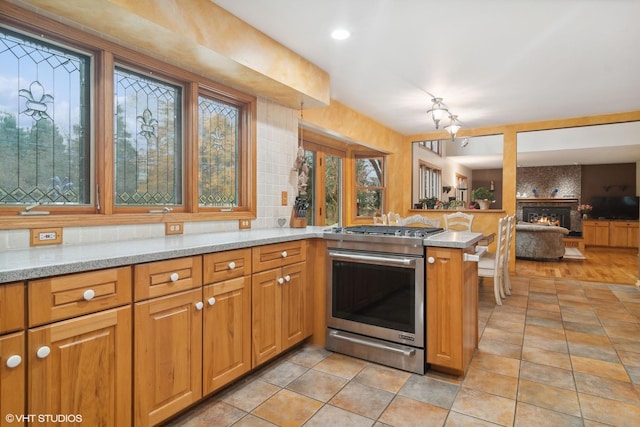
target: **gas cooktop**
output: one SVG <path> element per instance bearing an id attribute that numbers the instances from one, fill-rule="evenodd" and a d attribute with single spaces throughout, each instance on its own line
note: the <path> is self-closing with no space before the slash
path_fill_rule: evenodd
<path id="1" fill-rule="evenodd" d="M 338 227 L 330 229 L 332 233 L 343 234 L 373 235 L 382 236 L 392 236 L 413 237 L 424 238 L 430 235 L 438 233 L 443 231 L 443 228 L 429 227 L 394 226 L 378 225 L 362 225 L 342 228 Z"/>

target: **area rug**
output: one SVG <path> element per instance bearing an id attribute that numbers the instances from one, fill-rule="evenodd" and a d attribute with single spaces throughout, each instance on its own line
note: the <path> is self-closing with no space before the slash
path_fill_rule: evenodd
<path id="1" fill-rule="evenodd" d="M 565 252 L 563 256 L 563 259 L 576 260 L 585 260 L 586 258 L 582 252 L 577 248 L 573 247 L 565 247 Z"/>

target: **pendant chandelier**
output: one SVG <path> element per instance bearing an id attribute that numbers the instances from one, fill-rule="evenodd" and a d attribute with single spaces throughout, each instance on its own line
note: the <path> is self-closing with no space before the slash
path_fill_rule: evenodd
<path id="1" fill-rule="evenodd" d="M 461 126 L 457 115 L 451 114 L 449 110 L 443 102 L 443 98 L 435 97 L 431 100 L 433 104 L 431 108 L 426 113 L 431 115 L 431 117 L 435 124 L 435 128 L 439 130 L 439 125 L 441 120 L 447 115 L 448 115 L 450 122 L 444 129 L 451 135 L 451 139 L 454 140 L 458 131 L 461 129 Z"/>

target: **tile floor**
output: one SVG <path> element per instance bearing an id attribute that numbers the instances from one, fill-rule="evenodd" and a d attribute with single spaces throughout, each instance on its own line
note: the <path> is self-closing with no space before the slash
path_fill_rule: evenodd
<path id="1" fill-rule="evenodd" d="M 564 280 L 514 277 L 512 281 L 513 291 L 501 307 L 494 304 L 490 280 L 480 288 L 480 343 L 465 377 L 454 377 L 430 371 L 424 376 L 397 370 L 327 351 L 318 346 L 306 345 L 299 347 L 170 422 L 170 426 L 413 426 L 634 426 L 640 426 L 640 292 L 636 287 Z"/>

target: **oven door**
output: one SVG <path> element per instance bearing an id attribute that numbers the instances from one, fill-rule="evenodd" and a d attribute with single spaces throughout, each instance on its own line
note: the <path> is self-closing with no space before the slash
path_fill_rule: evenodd
<path id="1" fill-rule="evenodd" d="M 419 256 L 399 255 L 381 253 L 339 250 L 330 249 L 328 254 L 327 289 L 327 323 L 328 327 L 424 349 L 425 336 L 424 313 L 425 306 L 424 258 Z"/>

